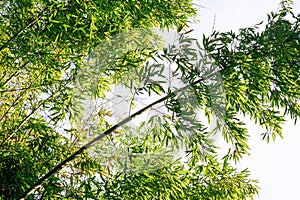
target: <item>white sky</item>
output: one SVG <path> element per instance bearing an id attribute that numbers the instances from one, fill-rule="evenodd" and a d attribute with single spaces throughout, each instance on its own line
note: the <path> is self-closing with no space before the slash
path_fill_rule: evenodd
<path id="1" fill-rule="evenodd" d="M 252 133 L 249 143 L 251 148 L 251 156 L 244 159 L 240 164 L 240 168 L 249 168 L 252 173 L 252 177 L 259 180 L 261 189 L 259 195 L 255 200 L 280 200 L 287 199 L 289 200 L 300 199 L 299 191 L 300 191 L 300 155 L 300 123 L 294 126 L 292 121 L 288 121 L 284 127 L 283 132 L 284 140 L 278 138 L 275 142 L 267 143 L 261 140 L 260 133 L 262 132 L 258 126 L 253 123 L 248 121 L 247 126 L 250 133 Z M 201 21 L 197 27 L 192 27 L 195 29 L 194 33 L 200 36 L 203 32 L 207 34 L 211 32 L 215 17 L 215 22 L 214 29 L 218 31 L 227 31 L 232 30 L 237 31 L 239 28 L 251 26 L 262 21 L 266 22 L 267 16 L 266 14 L 277 10 L 280 0 L 199 0 L 196 2 L 204 8 L 199 8 L 199 17 Z M 296 13 L 300 13 L 300 0 L 295 0 L 294 9 Z"/>

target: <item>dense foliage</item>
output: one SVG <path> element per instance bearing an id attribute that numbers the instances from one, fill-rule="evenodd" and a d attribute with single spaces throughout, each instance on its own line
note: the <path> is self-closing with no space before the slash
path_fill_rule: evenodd
<path id="1" fill-rule="evenodd" d="M 279 12 L 270 14 L 265 28 L 260 32 L 257 27 L 244 28 L 237 33 L 215 33 L 203 39 L 203 47 L 187 34 L 188 23 L 196 13 L 191 0 L 138 0 L 109 1 L 95 0 L 58 1 L 42 0 L 1 1 L 0 6 L 0 142 L 1 146 L 0 163 L 0 198 L 5 199 L 17 199 L 23 197 L 30 199 L 202 199 L 245 199 L 256 194 L 258 189 L 255 181 L 249 179 L 249 171 L 239 171 L 230 165 L 232 160 L 237 161 L 250 150 L 247 144 L 249 134 L 238 114 L 248 115 L 267 130 L 262 135 L 267 140 L 281 134 L 281 126 L 287 114 L 296 120 L 300 115 L 300 82 L 299 78 L 300 18 L 291 12 L 290 2 L 283 1 Z M 108 93 L 111 85 L 122 85 L 137 95 L 157 96 L 157 103 L 166 108 L 167 112 L 142 121 L 139 127 L 121 126 L 107 132 L 108 136 L 92 146 L 83 144 L 91 140 L 107 129 L 114 127 L 108 119 L 114 115 L 110 110 Z M 165 48 L 153 45 L 153 41 L 160 42 L 150 28 L 172 28 L 179 32 L 178 45 Z M 173 88 L 161 81 L 153 81 L 155 76 L 166 78 L 162 71 L 174 63 L 174 72 L 184 84 L 181 88 Z M 227 155 L 220 159 L 213 138 L 218 131 L 231 146 Z M 204 110 L 208 119 L 215 116 L 218 126 L 212 131 L 196 117 L 198 110 Z M 188 160 L 184 163 L 168 154 L 170 148 L 184 149 Z M 78 99 L 86 103 L 96 99 L 102 103 L 101 109 L 95 107 L 96 115 L 86 112 L 87 108 Z M 157 167 L 151 167 L 146 159 L 136 155 L 153 154 Z M 115 152 L 102 150 L 112 145 L 120 149 Z M 224 87 L 226 96 L 214 89 Z M 129 104 L 134 109 L 134 96 Z M 221 80 L 223 86 L 218 85 L 216 81 Z M 95 122 L 93 128 L 87 122 Z M 126 122 L 132 120 L 129 115 Z"/>

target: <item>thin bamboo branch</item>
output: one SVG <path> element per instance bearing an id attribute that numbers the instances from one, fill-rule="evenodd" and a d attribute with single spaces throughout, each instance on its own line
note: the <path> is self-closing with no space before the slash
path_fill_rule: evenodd
<path id="1" fill-rule="evenodd" d="M 23 32 L 37 23 L 39 19 L 41 19 L 42 16 L 41 15 L 39 16 L 27 25 L 27 26 L 20 30 L 6 42 L 0 47 L 0 51 L 1 51 L 8 46 L 8 44 L 14 40 L 18 37 L 23 34 Z"/>
<path id="2" fill-rule="evenodd" d="M 35 25 L 42 17 L 42 15 L 39 15 L 38 17 L 33 20 L 22 29 L 20 30 L 1 46 L 0 47 L 0 51 L 1 51 L 8 46 L 10 42 L 11 42 L 20 36 L 28 29 Z M 43 13 L 48 9 L 50 8 L 53 3 L 51 3 L 51 4 L 41 11 L 41 13 Z"/>
<path id="3" fill-rule="evenodd" d="M 185 86 L 174 91 L 168 94 L 157 100 L 145 107 L 134 113 L 105 131 L 101 134 L 83 146 L 74 153 L 68 157 L 42 177 L 34 184 L 27 190 L 18 199 L 22 200 L 24 199 L 38 188 L 49 178 L 63 168 L 64 165 L 73 160 L 91 146 L 98 141 L 99 141 L 114 131 L 119 127 L 127 123 L 137 116 L 141 114 L 152 107 L 153 106 L 163 102 L 164 101 L 173 96 L 177 93 L 180 92 L 185 91 L 190 85 L 185 85 L 187 86 Z M 217 71 L 204 78 L 202 78 L 196 81 L 191 84 L 192 85 L 195 85 L 219 73 L 219 71 Z"/>
<path id="4" fill-rule="evenodd" d="M 25 66 L 30 62 L 28 61 L 27 61 L 15 72 L 5 81 L 4 82 L 2 86 L 3 87 L 7 85 L 12 78 L 17 76 L 22 69 L 26 67 Z"/>
<path id="5" fill-rule="evenodd" d="M 53 98 L 53 97 L 55 93 L 54 93 L 46 99 L 41 101 L 28 115 L 24 118 L 14 131 L 14 132 L 9 135 L 9 136 L 5 138 L 3 142 L 2 141 L 1 146 L 4 144 L 16 134 L 20 129 L 30 118 L 33 114 L 35 114 L 38 109 L 46 102 L 51 98 Z M 60 90 L 59 88 L 57 92 L 61 91 Z"/>

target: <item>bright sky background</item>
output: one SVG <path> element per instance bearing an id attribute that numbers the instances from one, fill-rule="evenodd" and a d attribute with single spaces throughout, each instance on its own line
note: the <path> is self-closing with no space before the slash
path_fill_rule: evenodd
<path id="1" fill-rule="evenodd" d="M 261 189 L 259 195 L 255 200 L 289 200 L 300 199 L 300 155 L 300 122 L 295 127 L 292 121 L 288 121 L 284 127 L 283 132 L 284 140 L 278 138 L 275 142 L 267 143 L 261 140 L 260 133 L 263 131 L 256 125 L 247 119 L 247 126 L 251 136 L 249 143 L 251 148 L 251 156 L 244 159 L 239 165 L 242 169 L 248 167 L 252 173 L 252 178 L 259 180 Z M 198 0 L 197 4 L 204 7 L 199 8 L 199 17 L 201 21 L 195 28 L 194 34 L 201 35 L 204 33 L 209 34 L 215 21 L 214 29 L 218 31 L 227 31 L 232 30 L 237 31 L 239 28 L 251 26 L 262 21 L 266 22 L 267 16 L 266 14 L 277 10 L 280 0 Z M 296 13 L 300 13 L 300 0 L 295 0 L 294 9 Z"/>

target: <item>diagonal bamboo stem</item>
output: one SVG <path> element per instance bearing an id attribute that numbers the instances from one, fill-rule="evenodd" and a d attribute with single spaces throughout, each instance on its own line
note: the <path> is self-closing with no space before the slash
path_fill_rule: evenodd
<path id="1" fill-rule="evenodd" d="M 42 177 L 34 184 L 27 190 L 23 193 L 24 194 L 17 199 L 21 200 L 25 200 L 24 199 L 38 188 L 49 178 L 63 168 L 64 165 L 73 160 L 91 146 L 98 141 L 99 141 L 114 131 L 119 127 L 131 121 L 132 119 L 141 114 L 155 105 L 156 105 L 163 102 L 169 98 L 175 95 L 176 93 L 184 91 L 191 86 L 195 85 L 202 82 L 203 81 L 212 77 L 218 73 L 220 72 L 218 71 L 217 71 L 213 73 L 192 83 L 176 90 L 164 96 L 145 107 L 134 113 L 105 131 L 101 134 L 83 146 L 71 155 L 64 160 L 59 164 L 47 173 Z"/>

